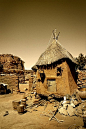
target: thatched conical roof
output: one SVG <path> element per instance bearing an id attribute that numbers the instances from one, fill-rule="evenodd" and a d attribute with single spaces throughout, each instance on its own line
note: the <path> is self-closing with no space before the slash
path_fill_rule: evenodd
<path id="1" fill-rule="evenodd" d="M 70 59 L 73 63 L 77 63 L 76 62 L 72 55 L 60 44 L 58 40 L 56 42 L 55 38 L 52 43 L 50 45 L 45 51 L 46 52 L 42 53 L 37 62 L 35 65 L 36 66 L 45 65 L 53 63 L 61 59 L 66 58 Z"/>

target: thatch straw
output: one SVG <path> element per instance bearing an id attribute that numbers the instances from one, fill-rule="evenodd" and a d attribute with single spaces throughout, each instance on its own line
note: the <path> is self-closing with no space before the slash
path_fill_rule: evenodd
<path id="1" fill-rule="evenodd" d="M 72 56 L 59 42 L 58 40 L 56 43 L 56 40 L 53 40 L 52 44 L 50 44 L 50 46 L 46 49 L 44 53 L 42 53 L 37 62 L 35 65 L 36 66 L 32 66 L 34 67 L 37 66 L 50 64 L 55 62 L 61 59 L 66 58 L 70 59 L 73 63 L 77 63 L 76 62 Z"/>

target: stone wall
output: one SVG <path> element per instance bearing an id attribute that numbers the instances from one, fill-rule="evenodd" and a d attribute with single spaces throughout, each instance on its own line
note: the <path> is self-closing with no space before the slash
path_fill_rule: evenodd
<path id="1" fill-rule="evenodd" d="M 19 79 L 17 75 L 13 74 L 0 74 L 0 83 L 8 84 L 7 89 L 8 89 L 12 90 L 13 87 L 13 90 L 18 90 L 19 88 Z"/>

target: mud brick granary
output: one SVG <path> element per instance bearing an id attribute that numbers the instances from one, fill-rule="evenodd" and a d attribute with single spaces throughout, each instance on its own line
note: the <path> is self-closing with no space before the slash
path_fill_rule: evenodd
<path id="1" fill-rule="evenodd" d="M 58 97 L 61 96 L 63 96 L 67 94 L 73 94 L 74 90 L 77 89 L 76 79 L 75 74 L 75 66 L 76 62 L 70 53 L 60 44 L 58 40 L 57 41 L 58 36 L 55 36 L 54 32 L 53 34 L 54 36 L 53 41 L 46 50 L 42 53 L 37 62 L 37 63 L 31 68 L 37 70 L 36 74 L 37 76 L 37 84 L 36 89 L 38 94 L 47 96 L 51 94 L 53 94 Z"/>

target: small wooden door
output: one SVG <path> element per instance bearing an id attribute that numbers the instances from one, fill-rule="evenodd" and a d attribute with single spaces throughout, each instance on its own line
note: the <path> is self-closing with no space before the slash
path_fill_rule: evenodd
<path id="1" fill-rule="evenodd" d="M 56 80 L 54 79 L 48 79 L 47 82 L 48 87 L 48 91 L 52 92 L 56 92 Z"/>

